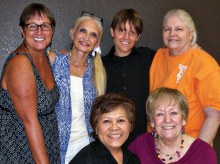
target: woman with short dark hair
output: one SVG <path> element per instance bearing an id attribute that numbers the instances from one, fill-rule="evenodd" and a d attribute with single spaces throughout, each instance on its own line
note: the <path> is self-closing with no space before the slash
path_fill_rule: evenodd
<path id="1" fill-rule="evenodd" d="M 93 105 L 90 119 L 90 123 L 93 129 L 92 137 L 96 140 L 87 146 L 82 149 L 72 160 L 69 164 L 76 164 L 74 163 L 81 164 L 114 164 L 116 163 L 121 164 L 138 164 L 140 163 L 137 157 L 128 151 L 127 148 L 123 148 L 121 147 L 127 139 L 129 135 L 133 128 L 135 121 L 135 107 L 133 102 L 129 99 L 117 94 L 109 93 L 109 94 L 96 98 Z"/>
<path id="2" fill-rule="evenodd" d="M 47 7 L 41 4 L 33 3 L 26 7 L 23 11 L 20 18 L 20 26 L 23 39 L 23 43 L 12 53 L 8 57 L 4 65 L 0 85 L 0 163 L 42 163 L 46 164 L 53 163 L 60 163 L 58 131 L 56 116 L 54 107 L 59 97 L 59 91 L 54 79 L 49 60 L 47 48 L 50 46 L 55 27 L 55 20 L 53 15 Z"/>

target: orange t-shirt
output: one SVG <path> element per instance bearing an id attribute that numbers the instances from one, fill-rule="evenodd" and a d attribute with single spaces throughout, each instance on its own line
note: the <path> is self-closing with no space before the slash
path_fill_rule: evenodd
<path id="1" fill-rule="evenodd" d="M 175 57 L 170 57 L 168 48 L 163 54 L 163 49 L 159 49 L 156 54 L 152 63 L 150 71 L 150 93 L 156 89 L 160 87 L 166 87 L 173 88 L 177 89 L 183 93 L 187 100 L 189 105 L 189 114 L 187 122 L 185 129 L 186 134 L 196 138 L 198 137 L 200 130 L 205 119 L 203 109 L 208 106 L 220 111 L 220 69 L 218 64 L 209 54 L 204 51 L 200 50 L 191 49 L 185 53 Z M 150 126 L 148 123 L 148 130 L 150 133 Z"/>

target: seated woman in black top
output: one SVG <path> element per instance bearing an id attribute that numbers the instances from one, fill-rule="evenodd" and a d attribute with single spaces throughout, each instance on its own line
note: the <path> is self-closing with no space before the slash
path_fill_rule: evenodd
<path id="1" fill-rule="evenodd" d="M 132 131 L 135 120 L 135 107 L 133 102 L 129 99 L 117 94 L 109 93 L 109 94 L 101 96 L 95 99 L 91 112 L 90 123 L 94 131 L 91 135 L 96 140 L 85 147 L 71 160 L 70 164 L 114 164 L 140 164 L 140 163 L 137 157 L 131 153 L 125 148 L 121 147 L 130 135 L 128 134 Z"/>

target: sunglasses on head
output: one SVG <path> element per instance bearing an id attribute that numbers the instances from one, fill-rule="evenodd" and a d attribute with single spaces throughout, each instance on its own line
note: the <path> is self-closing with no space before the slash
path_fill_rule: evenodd
<path id="1" fill-rule="evenodd" d="M 89 12 L 83 11 L 80 16 L 80 17 L 83 16 L 89 16 L 101 22 L 102 27 L 103 25 L 103 18 L 98 17 L 93 14 Z"/>

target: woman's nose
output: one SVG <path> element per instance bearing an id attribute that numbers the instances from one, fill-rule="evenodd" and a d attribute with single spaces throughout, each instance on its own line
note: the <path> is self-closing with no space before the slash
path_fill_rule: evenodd
<path id="1" fill-rule="evenodd" d="M 86 33 L 84 36 L 84 39 L 87 40 L 89 39 L 89 34 Z"/>
<path id="2" fill-rule="evenodd" d="M 170 33 L 171 36 L 174 36 L 175 35 L 175 31 L 173 30 L 171 30 Z"/>
<path id="3" fill-rule="evenodd" d="M 117 122 L 113 122 L 112 124 L 112 128 L 113 130 L 117 130 L 118 129 L 118 125 Z"/>
<path id="4" fill-rule="evenodd" d="M 171 120 L 171 118 L 169 114 L 166 114 L 165 116 L 165 120 L 168 124 Z"/>
<path id="5" fill-rule="evenodd" d="M 42 33 L 42 30 L 40 26 L 38 26 L 37 33 L 40 34 Z"/>

